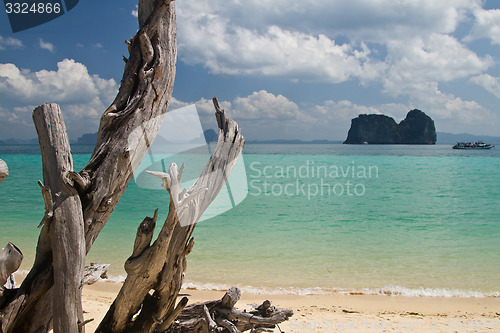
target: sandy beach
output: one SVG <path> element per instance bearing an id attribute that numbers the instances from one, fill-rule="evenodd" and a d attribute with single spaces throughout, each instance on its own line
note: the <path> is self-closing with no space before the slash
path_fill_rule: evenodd
<path id="1" fill-rule="evenodd" d="M 294 315 L 290 321 L 283 323 L 280 327 L 283 332 L 328 332 L 332 331 L 353 332 L 500 332 L 500 298 L 492 297 L 487 298 L 429 297 L 412 297 L 369 295 L 341 295 L 337 294 L 325 295 L 270 295 L 242 293 L 242 297 L 236 306 L 240 309 L 248 309 L 253 304 L 259 304 L 268 299 L 276 306 L 294 310 Z M 99 282 L 89 286 L 85 286 L 83 295 L 84 301 L 83 305 L 86 319 L 95 318 L 87 326 L 87 331 L 93 332 L 120 288 L 120 283 Z M 190 303 L 194 303 L 222 298 L 224 291 L 203 291 L 190 289 L 180 291 L 189 295 Z M 281 332 L 277 327 L 274 332 Z"/>

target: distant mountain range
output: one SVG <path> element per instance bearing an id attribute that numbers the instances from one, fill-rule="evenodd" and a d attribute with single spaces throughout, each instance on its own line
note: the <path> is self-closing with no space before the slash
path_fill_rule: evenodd
<path id="1" fill-rule="evenodd" d="M 39 144 L 38 140 L 37 138 L 27 139 L 16 139 L 10 138 L 8 139 L 0 140 L 0 145 L 30 145 Z"/>
<path id="2" fill-rule="evenodd" d="M 454 144 L 459 141 L 482 141 L 493 144 L 500 145 L 500 137 L 481 135 L 475 135 L 466 133 L 460 134 L 456 134 L 441 132 L 437 132 L 437 144 Z M 247 140 L 246 142 L 250 144 L 341 144 L 342 140 L 313 140 L 309 141 L 301 140 L 292 140 L 277 139 L 273 140 Z M 8 139 L 0 140 L 0 145 L 38 145 L 38 139 L 33 138 L 31 139 Z M 91 145 L 95 145 L 97 138 L 97 133 L 90 134 L 86 134 L 82 136 L 75 141 L 71 141 L 72 144 Z M 212 130 L 208 130 L 204 133 L 207 141 L 212 142 L 217 140 L 217 134 Z"/>
<path id="3" fill-rule="evenodd" d="M 483 135 L 475 135 L 466 133 L 460 134 L 454 134 L 441 132 L 437 132 L 437 144 L 454 144 L 458 142 L 468 141 L 471 142 L 477 141 L 481 141 L 492 144 L 500 144 L 500 137 L 489 136 Z"/>
<path id="4" fill-rule="evenodd" d="M 78 144 L 89 145 L 87 144 L 95 145 L 97 141 L 97 133 L 98 132 L 94 133 L 85 134 L 78 138 L 76 144 Z"/>
<path id="5" fill-rule="evenodd" d="M 343 142 L 340 140 L 313 140 L 309 141 L 299 140 L 290 140 L 280 139 L 277 139 L 273 140 L 246 140 L 246 143 L 251 144 L 340 144 Z"/>

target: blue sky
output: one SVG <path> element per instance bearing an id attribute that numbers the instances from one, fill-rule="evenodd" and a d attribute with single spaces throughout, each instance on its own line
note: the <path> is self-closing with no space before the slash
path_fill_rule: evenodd
<path id="1" fill-rule="evenodd" d="M 437 130 L 442 132 L 482 134 L 500 136 L 500 5 L 499 1 L 463 0 L 329 0 L 262 0 L 188 1 L 176 0 L 179 51 L 176 81 L 171 107 L 175 108 L 195 103 L 205 126 L 215 127 L 210 99 L 217 95 L 222 105 L 240 124 L 247 139 L 345 139 L 351 119 L 362 113 L 384 113 L 400 121 L 411 108 L 421 109 L 435 120 Z M 122 55 L 128 55 L 124 41 L 137 31 L 136 0 L 104 1 L 82 0 L 74 9 L 56 20 L 22 32 L 12 33 L 5 12 L 0 12 L 0 139 L 36 137 L 30 114 L 34 107 L 47 102 L 55 102 L 61 105 L 70 137 L 75 139 L 85 133 L 97 132 L 99 117 L 113 99 L 122 75 L 123 67 Z"/>

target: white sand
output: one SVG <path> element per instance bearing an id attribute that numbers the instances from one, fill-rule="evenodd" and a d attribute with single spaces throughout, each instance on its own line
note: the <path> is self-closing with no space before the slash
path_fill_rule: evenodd
<path id="1" fill-rule="evenodd" d="M 243 293 L 242 297 L 236 307 L 243 309 L 252 304 L 259 304 L 268 299 L 276 306 L 294 310 L 294 315 L 291 320 L 280 325 L 281 330 L 288 332 L 331 332 L 335 331 L 348 332 L 500 332 L 500 298 L 458 298 L 384 296 L 372 295 L 308 295 L 304 296 L 288 295 L 259 295 Z M 92 318 L 96 319 L 87 325 L 87 331 L 92 332 L 96 327 L 105 314 L 107 309 L 112 302 L 120 287 L 119 283 L 101 282 L 84 288 L 83 303 L 86 319 Z M 219 299 L 225 293 L 221 291 L 202 291 L 189 289 L 181 292 L 190 294 L 190 303 Z M 276 327 L 275 332 L 280 332 Z"/>

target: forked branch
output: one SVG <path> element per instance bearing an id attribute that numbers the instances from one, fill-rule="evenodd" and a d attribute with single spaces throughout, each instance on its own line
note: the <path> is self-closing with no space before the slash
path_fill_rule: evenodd
<path id="1" fill-rule="evenodd" d="M 153 332 L 158 329 L 162 331 L 167 329 L 184 306 L 186 301 L 182 301 L 176 305 L 176 300 L 182 284 L 183 274 L 186 268 L 186 255 L 190 253 L 194 243 L 191 237 L 195 225 L 203 213 L 221 190 L 241 153 L 244 143 L 244 139 L 234 121 L 227 117 L 223 110 L 217 109 L 216 114 L 220 120 L 219 139 L 210 160 L 195 184 L 188 189 L 181 189 L 182 172 L 183 167 L 179 170 L 174 162 L 170 167 L 168 173 L 154 172 L 149 173 L 160 178 L 164 187 L 170 195 L 169 213 L 156 240 L 150 245 L 158 213 L 152 218 L 146 218 L 139 226 L 132 256 L 124 263 L 128 275 L 116 299 L 99 327 L 98 332 L 120 332 L 128 330 L 136 332 Z M 153 297 L 148 293 L 154 289 Z M 140 314 L 134 319 L 140 309 Z"/>

